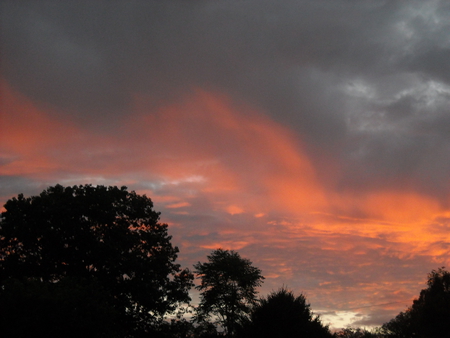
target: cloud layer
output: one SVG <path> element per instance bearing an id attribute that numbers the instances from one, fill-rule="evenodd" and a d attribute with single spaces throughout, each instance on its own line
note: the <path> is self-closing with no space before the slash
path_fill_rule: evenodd
<path id="1" fill-rule="evenodd" d="M 336 326 L 351 322 L 357 325 L 380 325 L 405 308 L 424 286 L 427 272 L 449 262 L 450 78 L 449 55 L 450 6 L 445 1 L 288 1 L 248 1 L 125 1 L 107 5 L 101 2 L 1 2 L 1 55 L 0 194 L 2 203 L 18 193 L 35 194 L 52 184 L 101 184 L 124 185 L 150 196 L 171 229 L 183 263 L 190 266 L 218 246 L 236 250 L 253 261 L 267 277 L 263 293 L 284 285 L 305 293 L 313 308 Z"/>

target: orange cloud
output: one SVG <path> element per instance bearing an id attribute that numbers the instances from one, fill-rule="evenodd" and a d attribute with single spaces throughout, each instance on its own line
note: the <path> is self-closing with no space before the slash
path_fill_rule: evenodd
<path id="1" fill-rule="evenodd" d="M 11 89 L 3 80 L 1 83 L 2 103 L 1 134 L 1 156 L 5 158 L 8 163 L 0 168 L 2 175 L 24 175 L 29 176 L 44 175 L 52 171 L 57 170 L 60 164 L 50 160 L 50 153 L 64 152 L 64 144 L 70 140 L 73 141 L 77 134 L 74 127 L 67 123 L 56 121 L 50 117 L 44 112 L 31 103 L 27 98 Z"/>
<path id="2" fill-rule="evenodd" d="M 201 191 L 207 194 L 216 196 L 215 207 L 230 211 L 230 204 L 236 210 L 261 214 L 271 210 L 294 212 L 303 211 L 324 206 L 325 200 L 324 193 L 315 176 L 314 168 L 302 151 L 300 141 L 294 137 L 290 131 L 247 106 L 234 104 L 226 97 L 197 90 L 195 96 L 187 98 L 181 102 L 163 108 L 156 112 L 147 111 L 145 98 L 135 98 L 135 108 L 140 114 L 138 119 L 130 125 L 136 137 L 148 143 L 157 155 L 152 156 L 151 161 L 159 160 L 156 169 L 165 175 L 175 179 L 187 175 L 198 175 L 206 180 Z M 156 149 L 164 149 L 163 153 Z"/>
<path id="3" fill-rule="evenodd" d="M 368 217 L 379 218 L 393 222 L 412 223 L 422 222 L 434 217 L 443 211 L 443 210 L 438 201 L 430 197 L 422 195 L 416 192 L 392 191 L 384 191 L 370 194 L 361 201 L 365 204 L 361 207 L 368 216 Z"/>
<path id="4" fill-rule="evenodd" d="M 327 191 L 317 175 L 316 170 L 302 147 L 302 140 L 294 135 L 288 127 L 278 124 L 253 107 L 235 102 L 223 95 L 198 90 L 191 95 L 157 109 L 149 105 L 145 97 L 136 96 L 129 116 L 110 133 L 97 134 L 70 121 L 55 118 L 58 114 L 46 111 L 3 83 L 2 88 L 1 154 L 4 164 L 0 168 L 0 175 L 16 175 L 58 182 L 65 180 L 79 184 L 104 179 L 107 184 L 136 185 L 139 193 L 147 193 L 154 201 L 157 209 L 164 206 L 162 221 L 174 226 L 176 243 L 182 243 L 182 252 L 194 256 L 196 252 L 215 249 L 219 247 L 241 251 L 255 258 L 255 265 L 263 269 L 269 291 L 283 283 L 302 288 L 319 304 L 329 305 L 331 299 L 344 310 L 361 306 L 363 300 L 376 303 L 380 293 L 396 301 L 410 300 L 413 291 L 417 291 L 417 282 L 403 282 L 396 275 L 398 266 L 410 268 L 418 257 L 437 265 L 449 261 L 450 245 L 449 224 L 450 212 L 433 198 L 414 191 L 375 191 L 364 193 Z M 338 167 L 331 175 L 339 177 Z M 349 293 L 354 301 L 348 301 Z"/>
<path id="5" fill-rule="evenodd" d="M 220 248 L 227 250 L 234 250 L 236 251 L 241 249 L 248 245 L 250 243 L 243 241 L 220 241 L 222 242 L 217 242 L 205 244 L 206 245 L 201 245 L 201 248 L 212 250 L 214 250 Z"/>
<path id="6" fill-rule="evenodd" d="M 185 207 L 189 207 L 191 205 L 187 202 L 177 202 L 179 203 L 174 203 L 166 206 L 166 208 L 172 209 L 176 209 Z"/>
<path id="7" fill-rule="evenodd" d="M 133 107 L 134 114 L 111 134 L 95 135 L 90 129 L 82 129 L 68 120 L 60 120 L 37 106 L 2 81 L 2 117 L 1 154 L 6 160 L 0 171 L 2 175 L 25 175 L 31 177 L 55 177 L 64 173 L 71 177 L 90 179 L 101 177 L 126 183 L 137 184 L 148 180 L 148 195 L 160 190 L 166 191 L 157 198 L 170 209 L 184 208 L 183 213 L 194 207 L 191 199 L 203 194 L 212 212 L 225 212 L 231 215 L 248 214 L 264 220 L 264 216 L 275 212 L 293 220 L 283 223 L 278 220 L 275 228 L 266 226 L 265 230 L 273 236 L 283 228 L 291 233 L 290 238 L 298 238 L 305 235 L 318 236 L 331 233 L 346 235 L 354 234 L 374 238 L 387 234 L 392 241 L 415 245 L 417 250 L 430 250 L 429 244 L 439 240 L 448 241 L 446 227 L 440 231 L 430 230 L 430 224 L 440 217 L 448 217 L 448 211 L 432 198 L 413 191 L 377 191 L 363 195 L 326 191 L 316 175 L 313 165 L 302 149 L 301 139 L 295 137 L 287 127 L 278 124 L 253 108 L 241 103 L 237 104 L 225 96 L 199 90 L 190 96 L 156 110 L 150 109 L 145 97 L 136 96 Z M 443 246 L 433 249 L 434 255 L 442 255 L 448 250 Z M 324 247 L 334 246 L 329 241 Z"/>

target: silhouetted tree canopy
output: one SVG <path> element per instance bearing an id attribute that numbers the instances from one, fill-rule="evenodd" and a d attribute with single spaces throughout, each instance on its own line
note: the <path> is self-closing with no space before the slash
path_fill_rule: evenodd
<path id="1" fill-rule="evenodd" d="M 120 328 L 117 324 L 118 314 L 112 303 L 110 295 L 94 280 L 89 280 L 67 277 L 56 283 L 52 283 L 35 280 L 25 280 L 9 279 L 2 285 L 3 289 L 0 293 L 0 324 L 2 337 L 26 338 L 31 337 L 64 337 L 68 338 L 89 337 L 119 337 Z"/>
<path id="2" fill-rule="evenodd" d="M 339 331 L 335 332 L 333 337 L 338 338 L 375 338 L 382 337 L 386 337 L 379 332 L 378 332 L 380 328 L 376 328 L 371 331 L 365 330 L 367 329 L 355 328 L 346 328 Z"/>
<path id="3" fill-rule="evenodd" d="M 306 298 L 302 295 L 295 297 L 292 291 L 289 291 L 285 288 L 281 288 L 279 291 L 270 293 L 267 298 L 262 298 L 257 306 L 255 306 L 248 321 L 243 326 L 240 331 L 239 336 L 243 338 L 298 338 L 302 337 L 315 338 L 328 338 L 332 336 L 327 326 L 323 325 L 318 316 L 314 315 L 310 308 L 310 305 L 306 302 Z"/>
<path id="4" fill-rule="evenodd" d="M 167 225 L 159 223 L 159 213 L 153 210 L 153 203 L 148 197 L 127 191 L 126 187 L 121 188 L 89 185 L 68 187 L 57 185 L 42 192 L 39 196 L 25 197 L 21 194 L 7 201 L 0 223 L 0 281 L 3 294 L 11 288 L 5 288 L 9 280 L 14 279 L 22 281 L 24 288 L 27 281 L 38 281 L 46 284 L 41 286 L 51 291 L 50 284 L 63 283 L 66 278 L 76 278 L 91 281 L 102 288 L 109 296 L 114 309 L 119 314 L 120 322 L 123 326 L 144 331 L 150 325 L 161 321 L 164 315 L 176 311 L 179 305 L 190 300 L 188 293 L 193 281 L 193 275 L 175 263 L 177 256 L 178 248 L 171 245 L 171 238 L 167 232 Z M 5 293 L 0 297 L 8 297 Z"/>
<path id="5" fill-rule="evenodd" d="M 195 272 L 201 280 L 201 284 L 196 287 L 201 293 L 201 301 L 197 309 L 197 320 L 201 321 L 212 316 L 218 317 L 220 323 L 226 331 L 229 336 L 234 335 L 236 324 L 238 323 L 250 313 L 251 309 L 257 302 L 257 293 L 256 288 L 262 284 L 264 278 L 261 274 L 261 270 L 253 266 L 251 261 L 241 257 L 237 252 L 219 249 L 214 251 L 208 257 L 208 262 L 204 263 L 197 262 L 194 266 Z"/>
<path id="6" fill-rule="evenodd" d="M 202 338 L 219 338 L 224 336 L 217 332 L 217 328 L 214 324 L 205 321 L 201 323 L 194 323 L 183 318 L 181 319 L 174 319 L 165 322 L 160 325 L 157 332 L 152 332 L 151 338 L 160 338 Z"/>
<path id="7" fill-rule="evenodd" d="M 443 268 L 439 268 L 438 270 L 434 270 L 428 275 L 427 288 L 422 290 L 418 299 L 414 300 L 412 306 L 408 308 L 405 312 L 402 312 L 393 319 L 382 326 L 384 332 L 392 335 L 392 337 L 405 338 L 415 337 L 422 338 L 437 338 L 450 337 L 450 273 Z"/>

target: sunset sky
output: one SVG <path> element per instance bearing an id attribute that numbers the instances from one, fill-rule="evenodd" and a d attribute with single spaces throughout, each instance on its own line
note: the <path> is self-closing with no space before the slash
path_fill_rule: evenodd
<path id="1" fill-rule="evenodd" d="M 304 0 L 35 1 L 0 0 L 1 29 L 0 34 L 0 205 L 18 194 L 33 195 L 54 184 L 70 185 L 93 184 L 125 186 L 151 198 L 180 251 L 179 263 L 188 268 L 218 247 L 236 250 L 260 268 L 266 280 L 259 294 L 264 295 L 285 285 L 297 294 L 304 293 L 313 308 L 331 327 L 380 325 L 408 307 L 424 286 L 430 270 L 450 266 L 450 1 Z"/>

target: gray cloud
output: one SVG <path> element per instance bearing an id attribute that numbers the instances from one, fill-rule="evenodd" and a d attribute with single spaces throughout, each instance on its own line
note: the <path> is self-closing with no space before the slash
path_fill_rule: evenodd
<path id="1" fill-rule="evenodd" d="M 153 97 L 155 105 L 172 100 L 196 87 L 224 92 L 259 107 L 274 119 L 295 129 L 306 142 L 307 150 L 318 167 L 331 161 L 344 164 L 351 177 L 334 184 L 361 188 L 361 182 L 375 176 L 391 185 L 403 170 L 415 172 L 418 188 L 430 185 L 436 190 L 450 168 L 444 154 L 450 146 L 448 138 L 449 68 L 447 61 L 450 47 L 447 39 L 449 6 L 443 2 L 427 1 L 396 2 L 362 1 L 357 3 L 345 1 L 244 1 L 148 1 L 117 2 L 107 5 L 101 2 L 7 2 L 2 2 L 2 72 L 5 79 L 26 94 L 42 103 L 59 106 L 75 120 L 102 128 L 130 112 L 128 106 L 133 94 L 142 93 Z M 428 90 L 419 86 L 430 83 Z M 326 169 L 322 176 L 326 181 Z"/>
<path id="2" fill-rule="evenodd" d="M 192 148 L 168 143 L 171 139 L 145 138 L 146 129 L 131 132 L 122 126 L 130 114 L 136 114 L 130 106 L 135 94 L 146 96 L 149 114 L 155 114 L 160 106 L 177 103 L 197 88 L 225 94 L 235 101 L 248 104 L 294 132 L 313 165 L 322 185 L 334 192 L 353 192 L 362 196 L 371 191 L 395 189 L 425 193 L 448 204 L 450 161 L 450 43 L 450 5 L 445 1 L 318 0 L 314 1 L 280 0 L 175 1 L 13 1 L 0 1 L 1 28 L 0 68 L 2 79 L 59 120 L 74 121 L 79 128 L 110 136 L 104 142 L 115 141 L 109 153 L 103 143 L 91 145 L 81 139 L 73 155 L 67 152 L 50 156 L 65 163 L 62 178 L 74 185 L 83 175 L 83 169 L 71 174 L 73 157 L 77 165 L 90 169 L 102 184 L 117 184 L 124 170 L 130 170 L 131 189 L 151 190 L 157 196 L 177 196 L 190 202 L 189 210 L 169 208 L 164 202 L 156 206 L 174 224 L 176 241 L 199 245 L 207 241 L 234 240 L 236 235 L 219 233 L 219 229 L 245 224 L 248 229 L 269 229 L 269 224 L 250 215 L 221 215 L 205 194 L 191 196 L 192 187 L 187 183 L 172 185 L 158 181 L 161 172 L 141 174 L 142 154 L 146 154 L 153 169 L 162 158 L 170 158 L 174 167 L 183 149 L 201 148 L 205 144 L 211 148 L 198 158 L 206 162 L 213 152 L 220 153 L 225 166 L 239 172 L 239 179 L 253 189 L 248 199 L 262 186 L 247 160 L 249 152 L 233 153 L 239 140 L 224 140 L 229 135 L 208 127 L 208 120 L 183 119 L 181 134 L 191 139 Z M 327 280 L 345 287 L 382 279 L 404 280 L 425 277 L 418 268 L 436 262 L 429 257 L 419 258 L 416 267 L 397 258 L 396 246 L 384 238 L 326 238 L 305 235 L 288 249 L 283 241 L 264 247 L 268 253 L 261 253 L 261 247 L 268 237 L 241 235 L 250 243 L 242 252 L 259 259 L 257 263 L 272 273 L 280 268 L 266 256 L 293 257 L 289 262 L 293 269 L 292 285 L 313 293 L 319 281 Z M 35 194 L 54 182 L 43 182 L 36 178 L 5 175 L 0 178 L 1 198 L 5 199 L 20 192 Z M 357 243 L 341 257 L 341 267 L 332 266 L 339 254 L 320 251 L 326 240 Z M 377 261 L 385 275 L 355 275 L 359 267 Z M 360 324 L 376 323 L 387 318 L 385 309 L 371 309 L 372 315 L 361 319 Z M 182 259 L 190 262 L 210 249 L 194 249 L 186 243 Z M 283 171 L 274 164 L 261 161 L 253 165 L 262 171 Z M 328 294 L 313 294 L 319 306 L 326 306 Z M 110 177 L 103 178 L 101 173 L 112 165 L 119 167 Z M 365 218 L 363 210 L 351 210 L 351 216 Z M 14 157 L 3 156 L 0 165 L 7 165 Z M 383 251 L 364 249 L 364 245 L 387 248 Z M 302 279 L 304 268 L 310 278 Z M 321 266 L 330 267 L 328 272 L 321 270 Z M 163 123 L 163 116 L 153 120 Z M 286 243 L 294 240 L 286 235 Z"/>

